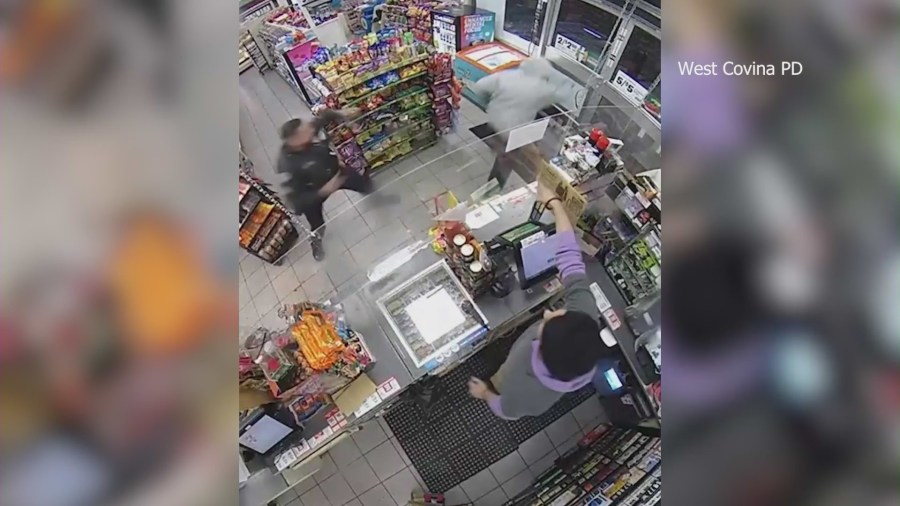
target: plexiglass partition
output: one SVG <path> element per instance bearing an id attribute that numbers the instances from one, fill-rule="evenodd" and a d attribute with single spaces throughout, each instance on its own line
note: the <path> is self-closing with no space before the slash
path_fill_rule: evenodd
<path id="1" fill-rule="evenodd" d="M 302 232 L 299 241 L 276 264 L 266 266 L 274 290 L 263 300 L 254 300 L 258 319 L 248 318 L 243 311 L 239 327 L 244 335 L 259 326 L 275 329 L 286 326 L 276 312 L 282 304 L 306 301 L 338 303 L 360 294 L 366 297 L 358 303 L 368 311 L 377 309 L 377 299 L 393 286 L 383 278 L 406 279 L 434 263 L 412 261 L 418 252 L 432 248 L 428 231 L 435 223 L 435 217 L 456 201 L 474 206 L 487 198 L 503 193 L 528 202 L 523 208 L 529 210 L 535 198 L 522 189 L 534 181 L 538 168 L 560 154 L 564 139 L 573 135 L 587 135 L 595 124 L 576 122 L 570 114 L 562 113 L 546 116 L 520 128 L 479 138 L 484 128 L 473 124 L 469 117 L 486 116 L 464 100 L 454 131 L 438 137 L 436 143 L 373 171 L 374 191 L 367 196 L 342 189 L 327 199 L 324 205 L 325 225 L 314 232 L 322 238 L 324 257 L 320 262 L 313 259 L 310 234 Z M 611 117 L 624 118 L 626 112 L 602 106 L 580 116 L 600 120 L 610 138 L 636 138 L 627 122 L 609 121 Z M 619 150 L 622 160 L 639 160 L 644 162 L 624 169 L 639 172 L 649 169 L 646 164 L 659 159 L 654 147 L 646 143 L 627 143 Z M 615 212 L 613 201 L 598 193 L 587 200 L 602 212 Z M 305 216 L 298 215 L 299 228 L 309 228 Z M 507 151 L 517 143 L 528 140 L 529 135 L 537 140 Z M 299 285 L 293 288 L 284 285 L 292 280 Z M 280 276 L 290 269 L 295 276 Z M 502 188 L 495 182 L 499 179 L 504 181 Z M 527 212 L 518 218 L 527 219 Z"/>

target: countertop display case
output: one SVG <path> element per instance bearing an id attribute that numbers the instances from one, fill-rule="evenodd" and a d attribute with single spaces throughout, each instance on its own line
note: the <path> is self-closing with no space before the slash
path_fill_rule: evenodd
<path id="1" fill-rule="evenodd" d="M 439 261 L 418 275 L 405 282 L 378 300 L 377 305 L 393 329 L 408 357 L 419 367 L 430 369 L 436 368 L 466 344 L 487 332 L 487 319 L 469 295 L 444 261 Z"/>

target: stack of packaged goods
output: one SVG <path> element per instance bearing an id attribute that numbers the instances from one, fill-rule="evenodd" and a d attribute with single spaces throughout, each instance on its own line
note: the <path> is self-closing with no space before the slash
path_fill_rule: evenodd
<path id="1" fill-rule="evenodd" d="M 265 24 L 271 26 L 280 26 L 289 29 L 304 31 L 310 29 L 308 22 L 301 12 L 290 7 L 283 7 L 275 10 L 265 19 Z"/>
<path id="2" fill-rule="evenodd" d="M 493 281 L 492 266 L 483 244 L 475 239 L 467 229 L 462 227 L 446 245 L 445 252 L 448 263 L 452 270 L 471 296 L 478 297 L 488 292 Z"/>
<path id="3" fill-rule="evenodd" d="M 274 10 L 268 15 L 258 32 L 264 43 L 265 48 L 271 60 L 274 62 L 280 59 L 280 52 L 277 48 L 284 45 L 287 36 L 299 41 L 306 37 L 306 33 L 309 29 L 308 23 L 301 13 L 293 10 L 288 7 L 283 7 Z"/>
<path id="4" fill-rule="evenodd" d="M 430 44 L 433 39 L 431 15 L 432 9 L 442 6 L 441 2 L 422 0 L 386 0 L 382 16 L 382 22 L 384 27 L 399 27 L 413 34 L 416 40 Z"/>
<path id="5" fill-rule="evenodd" d="M 442 134 L 449 133 L 456 119 L 456 112 L 459 108 L 462 86 L 455 78 L 453 74 L 451 54 L 439 53 L 434 55 L 429 63 L 429 71 L 433 77 L 431 89 L 432 98 L 434 102 L 434 126 Z"/>
<path id="6" fill-rule="evenodd" d="M 335 393 L 361 374 L 374 360 L 361 335 L 348 328 L 342 306 L 307 302 L 282 305 L 277 314 L 288 322 L 288 328 L 274 331 L 258 327 L 244 342 L 239 355 L 239 379 L 241 387 L 256 390 L 267 390 L 284 405 L 289 407 L 299 425 L 313 411 L 327 403 L 327 396 Z"/>
<path id="7" fill-rule="evenodd" d="M 325 98 L 324 105 L 331 109 L 358 108 L 363 112 L 360 116 L 339 125 L 328 125 L 328 134 L 339 156 L 348 167 L 359 172 L 377 169 L 399 158 L 429 146 L 436 141 L 438 132 L 446 128 L 452 118 L 446 113 L 437 120 L 434 115 L 435 104 L 446 99 L 436 100 L 434 93 L 434 83 L 452 78 L 452 69 L 442 61 L 440 65 L 435 65 L 431 47 L 416 40 L 412 33 L 388 29 L 375 34 L 370 34 L 337 51 L 320 48 L 314 57 L 320 63 L 313 69 Z"/>
<path id="8" fill-rule="evenodd" d="M 242 171 L 239 177 L 239 245 L 250 253 L 268 262 L 275 262 L 292 246 L 298 235 L 289 214 L 273 192 L 267 190 L 261 181 Z"/>

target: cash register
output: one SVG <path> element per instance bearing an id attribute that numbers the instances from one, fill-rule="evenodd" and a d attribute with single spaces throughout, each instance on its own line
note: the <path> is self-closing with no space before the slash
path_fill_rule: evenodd
<path id="1" fill-rule="evenodd" d="M 500 267 L 496 272 L 501 273 L 507 270 L 510 265 L 515 265 L 516 275 L 520 288 L 527 289 L 554 277 L 558 272 L 555 263 L 557 245 L 554 225 L 546 225 L 533 219 L 502 232 L 487 243 L 488 252 L 495 265 Z M 508 274 L 506 283 L 510 283 Z"/>

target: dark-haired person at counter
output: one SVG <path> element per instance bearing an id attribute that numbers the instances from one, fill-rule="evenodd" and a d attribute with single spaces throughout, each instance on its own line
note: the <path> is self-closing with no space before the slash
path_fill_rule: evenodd
<path id="1" fill-rule="evenodd" d="M 538 186 L 538 197 L 555 216 L 557 241 L 556 263 L 564 288 L 564 308 L 555 311 L 545 310 L 542 320 L 529 327 L 514 343 L 506 359 L 489 383 L 473 376 L 469 381 L 469 391 L 472 396 L 486 401 L 496 415 L 505 419 L 517 419 L 524 416 L 537 416 L 550 409 L 565 393 L 577 390 L 591 382 L 598 362 L 608 351 L 600 336 L 599 313 L 586 276 L 586 270 L 573 228 L 561 200 L 549 189 Z"/>

